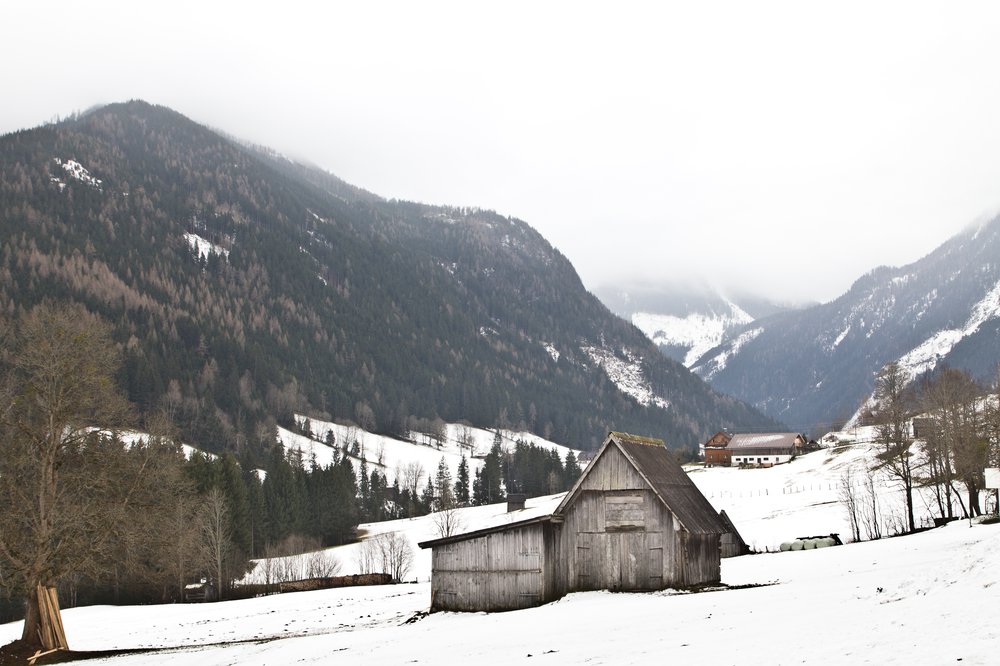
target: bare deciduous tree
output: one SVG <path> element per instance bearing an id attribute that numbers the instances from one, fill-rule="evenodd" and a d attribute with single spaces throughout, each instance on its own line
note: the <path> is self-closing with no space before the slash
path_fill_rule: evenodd
<path id="1" fill-rule="evenodd" d="M 449 537 L 461 532 L 464 527 L 464 522 L 461 517 L 461 511 L 457 508 L 450 508 L 432 514 L 432 520 L 435 530 L 439 537 Z"/>
<path id="2" fill-rule="evenodd" d="M 913 501 L 914 473 L 911 447 L 913 440 L 909 430 L 908 415 L 908 395 L 905 389 L 905 375 L 897 362 L 891 362 L 880 371 L 876 381 L 875 396 L 875 406 L 873 410 L 873 418 L 876 424 L 876 443 L 880 449 L 878 456 L 884 468 L 902 484 L 906 509 L 908 530 L 912 532 L 915 528 Z"/>
<path id="3" fill-rule="evenodd" d="M 211 574 L 217 589 L 221 598 L 228 585 L 224 570 L 232 550 L 232 542 L 228 507 L 224 493 L 217 488 L 212 488 L 205 498 L 201 513 L 201 531 L 204 562 Z"/>
<path id="4" fill-rule="evenodd" d="M 0 393 L 0 506 L 0 552 L 7 570 L 16 576 L 27 601 L 23 640 L 40 646 L 41 623 L 36 588 L 54 587 L 63 575 L 86 568 L 100 558 L 121 515 L 132 499 L 137 479 L 113 476 L 97 457 L 88 455 L 88 447 L 97 446 L 96 428 L 112 428 L 126 422 L 130 409 L 113 382 L 120 360 L 110 338 L 109 327 L 81 307 L 39 306 L 23 317 L 4 349 L 3 378 Z M 140 467 L 138 475 L 148 471 Z"/>
<path id="5" fill-rule="evenodd" d="M 852 534 L 853 541 L 860 541 L 860 523 L 859 518 L 860 514 L 859 499 L 857 490 L 855 486 L 855 470 L 853 465 L 850 465 L 841 473 L 838 493 L 840 501 L 843 505 L 848 515 Z"/>
<path id="6" fill-rule="evenodd" d="M 400 581 L 409 573 L 414 557 L 412 547 L 408 539 L 403 535 L 397 532 L 384 532 L 376 535 L 362 542 L 358 555 L 358 565 L 363 574 L 384 573 L 388 574 L 396 581 Z"/>

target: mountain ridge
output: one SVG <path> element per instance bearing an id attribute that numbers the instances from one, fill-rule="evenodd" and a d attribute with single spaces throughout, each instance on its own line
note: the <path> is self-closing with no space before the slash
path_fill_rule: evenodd
<path id="1" fill-rule="evenodd" d="M 996 379 L 996 365 L 1000 358 L 1000 264 L 1000 217 L 970 225 L 921 259 L 901 267 L 879 266 L 859 277 L 846 292 L 835 300 L 798 312 L 780 313 L 757 321 L 729 334 L 719 346 L 705 354 L 692 368 L 719 389 L 737 395 L 776 418 L 801 426 L 821 421 L 827 424 L 848 419 L 873 389 L 876 372 L 889 361 L 901 361 L 911 380 L 946 364 L 968 370 L 978 379 L 991 382 Z"/>
<path id="2" fill-rule="evenodd" d="M 593 447 L 613 426 L 657 434 L 675 446 L 689 447 L 720 427 L 767 427 L 774 422 L 726 395 L 716 394 L 686 369 L 663 358 L 635 327 L 613 316 L 585 287 L 571 263 L 525 222 L 490 211 L 387 200 L 309 166 L 224 137 L 167 108 L 135 101 L 102 107 L 73 119 L 0 137 L 2 235 L 0 310 L 10 316 L 43 299 L 78 300 L 113 323 L 125 360 L 120 381 L 143 413 L 167 410 L 188 440 L 207 449 L 259 450 L 273 444 L 273 422 L 290 423 L 295 412 L 356 422 L 371 430 L 404 433 L 441 419 L 483 426 L 517 426 L 581 449 Z M 638 375 L 642 390 L 668 403 L 645 402 L 621 389 Z"/>

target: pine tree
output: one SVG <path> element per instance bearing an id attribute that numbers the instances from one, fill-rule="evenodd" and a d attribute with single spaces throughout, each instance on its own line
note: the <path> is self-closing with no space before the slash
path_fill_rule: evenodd
<path id="1" fill-rule="evenodd" d="M 468 462 L 464 453 L 463 453 L 458 467 L 454 490 L 455 499 L 459 506 L 468 506 L 470 502 L 470 483 Z"/>
<path id="2" fill-rule="evenodd" d="M 563 479 L 563 490 L 569 490 L 581 475 L 582 471 L 574 451 L 570 450 L 566 455 Z"/>
<path id="3" fill-rule="evenodd" d="M 474 499 L 476 504 L 481 505 L 503 501 L 505 497 L 502 485 L 502 469 L 503 453 L 498 432 L 490 452 L 485 458 L 483 467 L 477 472 L 475 485 L 476 495 Z"/>
<path id="4" fill-rule="evenodd" d="M 436 494 L 434 506 L 434 511 L 443 511 L 451 509 L 455 507 L 455 499 L 451 474 L 446 460 L 443 455 L 439 462 L 435 479 Z"/>
<path id="5" fill-rule="evenodd" d="M 421 506 L 421 513 L 426 513 L 431 511 L 434 505 L 435 499 L 435 490 L 432 478 L 428 476 L 427 484 L 422 492 L 420 500 Z"/>

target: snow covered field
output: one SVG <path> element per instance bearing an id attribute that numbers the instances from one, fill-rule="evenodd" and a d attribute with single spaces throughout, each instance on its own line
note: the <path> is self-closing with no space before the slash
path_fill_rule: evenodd
<path id="1" fill-rule="evenodd" d="M 958 524 L 912 536 L 817 550 L 741 557 L 723 562 L 723 579 L 728 585 L 766 584 L 758 587 L 691 594 L 577 593 L 541 608 L 497 614 L 437 614 L 419 617 L 429 604 L 429 583 L 318 591 L 215 604 L 71 609 L 64 613 L 70 644 L 77 650 L 149 647 L 187 647 L 93 661 L 111 664 L 274 664 L 303 663 L 402 664 L 508 664 L 512 663 L 587 664 L 889 664 L 995 664 L 1000 637 L 998 622 L 1000 525 Z M 20 632 L 20 624 L 0 626 L 0 642 L 8 642 Z"/>
<path id="2" fill-rule="evenodd" d="M 747 556 L 722 561 L 722 582 L 734 588 L 700 593 L 576 593 L 541 608 L 497 614 L 424 614 L 430 604 L 430 553 L 419 550 L 410 577 L 419 583 L 289 594 L 214 604 L 69 609 L 63 613 L 70 644 L 76 650 L 154 648 L 158 650 L 88 662 L 116 664 L 271 664 L 304 663 L 405 664 L 475 663 L 481 665 L 519 663 L 572 664 L 859 664 L 994 664 L 1000 639 L 1000 526 L 958 521 L 944 528 L 909 536 L 816 550 Z M 871 456 L 864 445 L 814 453 L 770 470 L 707 469 L 691 474 L 716 507 L 726 509 L 747 541 L 762 549 L 798 536 L 846 530 L 847 519 L 833 489 L 843 467 Z M 525 511 L 506 515 L 503 504 L 461 510 L 466 530 L 549 512 L 561 496 L 530 500 Z M 368 534 L 398 530 L 413 543 L 436 536 L 432 517 L 365 525 Z M 348 574 L 357 569 L 355 545 L 332 549 Z M 20 635 L 20 622 L 0 626 L 0 645 Z M 897 494 L 884 485 L 880 500 L 891 512 Z"/>

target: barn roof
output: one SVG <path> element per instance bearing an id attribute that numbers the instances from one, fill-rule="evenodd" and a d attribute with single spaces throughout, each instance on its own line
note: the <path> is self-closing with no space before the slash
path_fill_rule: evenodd
<path id="1" fill-rule="evenodd" d="M 420 542 L 416 545 L 422 549 L 430 548 L 463 541 L 501 532 L 502 532 L 551 521 L 552 516 L 550 515 L 537 516 L 518 521 L 499 524 L 472 531 Z"/>
<path id="2" fill-rule="evenodd" d="M 729 448 L 735 451 L 739 449 L 772 448 L 794 448 L 796 438 L 800 437 L 800 433 L 790 432 L 780 432 L 778 433 L 746 433 L 734 434 L 729 443 Z"/>
<path id="3" fill-rule="evenodd" d="M 675 515 L 685 529 L 694 534 L 721 534 L 727 531 L 716 511 L 675 460 L 662 440 L 638 436 L 620 432 L 611 432 L 592 463 L 585 469 L 581 478 L 560 504 L 555 513 L 560 514 L 572 502 L 589 471 L 596 467 L 595 463 L 609 446 L 615 445 L 632 464 L 665 506 Z"/>

